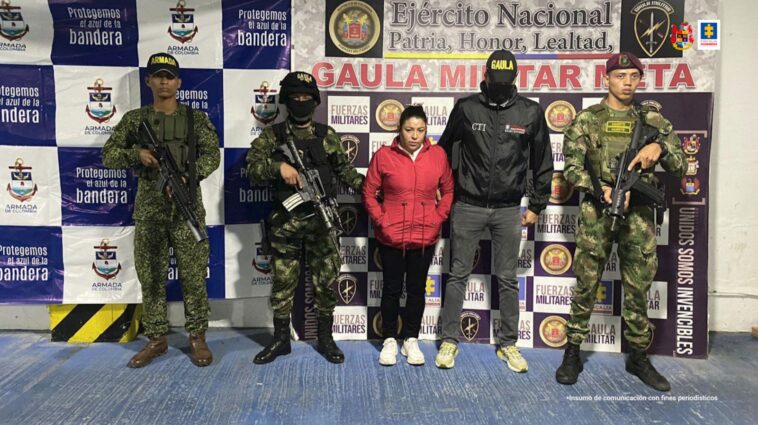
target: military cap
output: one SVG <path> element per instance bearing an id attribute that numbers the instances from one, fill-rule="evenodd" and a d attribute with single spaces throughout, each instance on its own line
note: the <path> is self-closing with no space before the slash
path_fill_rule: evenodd
<path id="1" fill-rule="evenodd" d="M 147 62 L 147 74 L 152 75 L 161 71 L 166 71 L 175 77 L 179 77 L 179 62 L 172 56 L 165 53 L 158 53 L 151 55 Z"/>
<path id="2" fill-rule="evenodd" d="M 615 54 L 608 59 L 606 63 L 606 73 L 608 74 L 612 71 L 618 69 L 626 69 L 635 68 L 640 71 L 640 75 L 644 74 L 643 66 L 640 60 L 634 55 L 628 52 L 619 52 L 621 53 Z"/>

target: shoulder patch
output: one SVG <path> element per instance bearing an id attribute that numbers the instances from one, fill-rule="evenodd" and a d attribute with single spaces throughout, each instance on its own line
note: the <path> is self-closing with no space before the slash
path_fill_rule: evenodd
<path id="1" fill-rule="evenodd" d="M 643 109 L 652 111 L 657 112 L 661 112 L 663 108 L 662 109 L 662 105 L 658 102 L 653 100 L 645 100 L 640 103 L 640 104 Z"/>

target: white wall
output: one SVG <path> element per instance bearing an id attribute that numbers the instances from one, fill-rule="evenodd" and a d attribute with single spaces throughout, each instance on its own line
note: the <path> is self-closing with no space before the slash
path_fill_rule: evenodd
<path id="1" fill-rule="evenodd" d="M 747 234 L 758 235 L 758 190 L 754 188 L 758 183 L 758 134 L 758 84 L 755 74 L 758 70 L 758 57 L 754 44 L 758 37 L 758 30 L 753 13 L 747 13 L 755 7 L 754 0 L 727 0 L 719 5 L 719 18 L 724 31 L 719 61 L 714 121 L 714 133 L 710 165 L 709 279 L 711 292 L 709 299 L 710 329 L 718 331 L 747 331 L 758 323 L 758 255 L 748 246 L 758 246 Z M 271 315 L 268 299 L 253 299 L 212 301 L 211 326 L 270 327 Z M 50 329 L 47 306 L 0 306 L 0 329 Z M 184 321 L 182 303 L 171 303 L 169 309 L 169 317 L 172 324 L 181 326 Z"/>
<path id="2" fill-rule="evenodd" d="M 758 83 L 752 75 L 758 68 L 758 57 L 755 46 L 758 29 L 753 23 L 756 2 L 750 0 L 726 0 L 719 5 L 719 15 L 723 31 L 722 49 L 720 53 L 714 120 L 714 134 L 710 165 L 709 275 L 710 289 L 709 300 L 710 330 L 745 331 L 758 324 L 758 259 L 750 247 L 756 247 L 755 238 L 758 233 L 758 192 L 753 188 L 758 180 L 758 127 L 754 112 L 758 91 Z"/>

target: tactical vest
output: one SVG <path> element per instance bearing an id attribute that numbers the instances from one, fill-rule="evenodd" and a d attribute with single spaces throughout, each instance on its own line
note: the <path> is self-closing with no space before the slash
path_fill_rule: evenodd
<path id="1" fill-rule="evenodd" d="M 318 123 L 313 123 L 315 136 L 305 139 L 298 139 L 292 134 L 295 145 L 304 165 L 308 169 L 314 169 L 318 171 L 321 180 L 326 194 L 332 197 L 336 196 L 337 183 L 324 146 L 324 140 L 327 134 L 328 126 Z M 290 132 L 287 122 L 274 124 L 273 129 L 279 146 L 272 156 L 275 161 L 290 163 L 281 150 L 286 148 L 287 137 Z M 287 184 L 281 179 L 277 179 L 274 188 L 274 197 L 281 203 L 295 193 L 295 188 Z M 289 164 L 296 168 L 296 164 Z"/>
<path id="2" fill-rule="evenodd" d="M 179 171 L 187 175 L 188 188 L 193 202 L 196 198 L 198 184 L 195 164 L 197 159 L 196 144 L 194 133 L 194 122 L 192 109 L 183 105 L 179 105 L 175 113 L 170 115 L 157 111 L 153 108 L 146 108 L 143 112 L 143 117 L 151 126 L 159 142 L 166 147 L 177 164 Z"/>

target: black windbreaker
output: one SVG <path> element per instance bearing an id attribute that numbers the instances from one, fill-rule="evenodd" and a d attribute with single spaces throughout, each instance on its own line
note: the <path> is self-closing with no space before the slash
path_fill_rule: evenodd
<path id="1" fill-rule="evenodd" d="M 483 93 L 479 93 L 458 100 L 450 114 L 447 124 L 438 144 L 444 148 L 450 161 L 457 157 L 457 169 L 454 173 L 456 183 L 454 200 L 480 206 L 495 208 L 519 205 L 524 194 L 529 198 L 529 209 L 538 214 L 544 208 L 550 196 L 553 167 L 552 151 L 543 109 L 535 102 L 519 95 L 502 105 L 491 104 Z M 527 169 L 533 170 L 533 182 L 527 190 Z"/>

